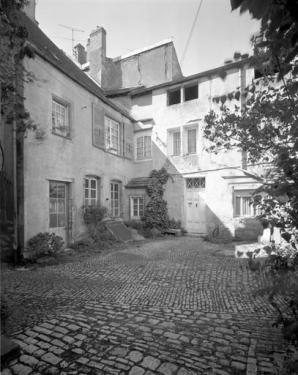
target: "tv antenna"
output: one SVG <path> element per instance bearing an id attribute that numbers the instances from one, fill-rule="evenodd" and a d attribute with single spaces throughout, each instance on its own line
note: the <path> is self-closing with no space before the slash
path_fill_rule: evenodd
<path id="1" fill-rule="evenodd" d="M 75 28 L 60 24 L 59 26 L 61 26 L 71 30 L 72 32 L 72 48 L 73 54 L 75 54 L 74 49 L 74 32 L 84 32 L 84 30 L 79 29 Z"/>

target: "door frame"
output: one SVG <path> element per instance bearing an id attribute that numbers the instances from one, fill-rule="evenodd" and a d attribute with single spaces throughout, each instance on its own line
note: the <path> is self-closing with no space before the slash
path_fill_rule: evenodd
<path id="1" fill-rule="evenodd" d="M 203 235 L 207 233 L 207 223 L 206 196 L 206 176 L 186 176 L 184 177 L 185 183 L 184 181 L 185 201 L 185 226 L 187 231 L 191 233 L 199 234 Z M 189 229 L 188 222 L 188 196 L 187 192 L 190 191 L 199 193 L 199 197 L 202 195 L 200 193 L 204 192 L 205 212 L 203 213 L 205 217 L 205 222 L 203 231 L 195 230 L 193 230 L 193 228 Z M 187 185 L 187 180 L 189 180 L 190 179 L 204 179 L 205 181 L 204 187 L 194 188 L 188 188 Z M 194 200 L 193 198 L 192 196 L 192 200 Z"/>
<path id="2" fill-rule="evenodd" d="M 49 232 L 52 233 L 59 235 L 60 234 L 55 231 L 56 228 L 51 228 L 50 225 L 50 197 L 49 192 L 50 184 L 51 182 L 64 184 L 66 188 L 65 193 L 65 227 L 64 225 L 65 231 L 65 240 L 63 237 L 64 243 L 63 248 L 64 246 L 64 248 L 68 246 L 70 241 L 70 235 L 72 228 L 72 220 L 71 222 L 72 216 L 72 212 L 70 212 L 71 204 L 70 194 L 71 192 L 71 181 L 67 180 L 59 179 L 49 179 L 47 180 L 48 184 L 48 224 Z"/>

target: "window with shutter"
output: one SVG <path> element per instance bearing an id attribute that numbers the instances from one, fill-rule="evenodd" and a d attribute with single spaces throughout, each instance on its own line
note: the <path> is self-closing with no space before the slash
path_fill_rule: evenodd
<path id="1" fill-rule="evenodd" d="M 94 103 L 93 102 L 92 109 L 93 130 L 93 146 L 105 149 L 105 128 L 104 113 L 104 109 L 102 108 L 98 105 Z"/>
<path id="2" fill-rule="evenodd" d="M 133 129 L 132 124 L 125 124 L 124 127 L 125 146 L 125 148 L 124 153 L 126 158 L 132 159 L 133 155 Z"/>

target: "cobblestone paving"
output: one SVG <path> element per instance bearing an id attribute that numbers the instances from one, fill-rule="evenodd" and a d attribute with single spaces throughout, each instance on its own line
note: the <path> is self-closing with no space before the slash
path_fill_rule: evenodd
<path id="1" fill-rule="evenodd" d="M 128 249 L 102 257 L 93 258 L 88 261 L 44 268 L 36 271 L 21 272 L 6 270 L 2 271 L 2 290 L 17 303 L 24 313 L 19 321 L 15 323 L 15 333 L 10 336 L 22 346 L 22 354 L 19 359 L 11 362 L 3 374 L 27 375 L 32 374 L 61 374 L 174 375 L 214 374 L 223 375 L 238 375 L 279 374 L 279 366 L 283 351 L 283 343 L 280 331 L 271 326 L 274 312 L 263 298 L 253 298 L 253 291 L 262 284 L 262 279 L 241 266 L 241 261 L 203 248 L 202 239 L 185 237 L 132 246 Z"/>

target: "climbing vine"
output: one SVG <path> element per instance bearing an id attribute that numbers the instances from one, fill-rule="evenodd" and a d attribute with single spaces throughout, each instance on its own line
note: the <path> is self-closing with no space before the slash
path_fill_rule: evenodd
<path id="1" fill-rule="evenodd" d="M 157 228 L 161 230 L 169 226 L 169 219 L 167 207 L 167 202 L 163 198 L 164 190 L 165 190 L 163 186 L 165 185 L 170 175 L 164 167 L 159 170 L 152 170 L 149 176 L 153 181 L 148 185 L 147 189 L 147 193 L 150 198 L 148 205 L 146 207 L 144 216 L 143 220 L 146 226 L 150 228 Z"/>

